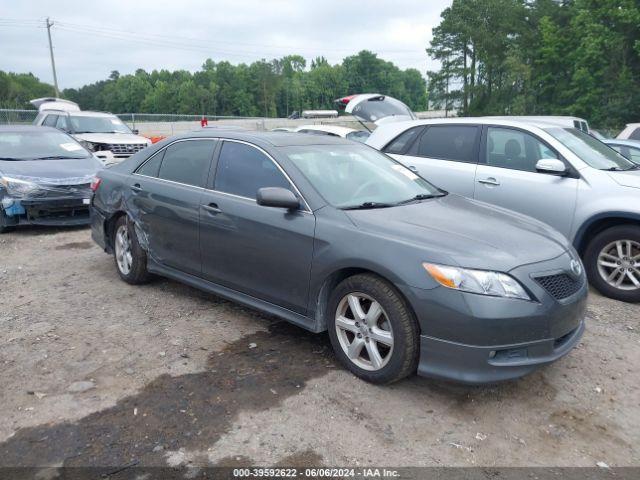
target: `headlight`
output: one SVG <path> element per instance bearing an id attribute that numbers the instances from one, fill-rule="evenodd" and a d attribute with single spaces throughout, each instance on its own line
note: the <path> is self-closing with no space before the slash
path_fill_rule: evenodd
<path id="1" fill-rule="evenodd" d="M 19 197 L 25 196 L 33 193 L 39 190 L 41 188 L 37 184 L 32 182 L 20 179 L 3 176 L 0 179 L 0 183 L 6 190 L 8 194 L 12 196 Z"/>
<path id="2" fill-rule="evenodd" d="M 88 150 L 92 152 L 97 151 L 98 149 L 98 144 L 84 140 L 79 140 L 79 143 L 83 146 Z"/>
<path id="3" fill-rule="evenodd" d="M 510 276 L 499 272 L 467 269 L 457 267 L 423 263 L 425 270 L 441 285 L 453 289 L 473 293 L 485 295 L 531 300 L 531 298 L 517 280 Z"/>

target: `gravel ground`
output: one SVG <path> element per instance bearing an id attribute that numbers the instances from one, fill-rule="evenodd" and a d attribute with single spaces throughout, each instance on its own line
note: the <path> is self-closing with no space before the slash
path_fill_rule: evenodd
<path id="1" fill-rule="evenodd" d="M 129 464 L 169 466 L 258 464 L 262 465 L 527 466 L 593 466 L 602 461 L 611 466 L 640 466 L 640 306 L 615 302 L 591 292 L 585 337 L 580 345 L 566 358 L 520 380 L 489 387 L 466 387 L 414 377 L 391 386 L 379 387 L 362 382 L 336 365 L 326 335 L 313 335 L 275 319 L 163 278 L 141 287 L 131 287 L 118 279 L 112 259 L 91 242 L 88 229 L 67 230 L 31 228 L 0 236 L 0 386 L 0 466 L 109 466 Z"/>

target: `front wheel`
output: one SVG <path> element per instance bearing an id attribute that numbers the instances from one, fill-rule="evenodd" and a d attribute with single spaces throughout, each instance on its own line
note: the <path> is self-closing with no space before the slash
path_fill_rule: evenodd
<path id="1" fill-rule="evenodd" d="M 598 234 L 590 241 L 585 252 L 585 267 L 591 285 L 604 295 L 611 298 L 627 302 L 640 302 L 640 227 L 628 225 L 610 228 Z"/>
<path id="2" fill-rule="evenodd" d="M 368 274 L 361 274 L 348 278 L 339 284 L 332 293 L 329 304 L 327 324 L 332 345 L 338 359 L 356 376 L 373 383 L 389 383 L 397 381 L 414 373 L 417 367 L 419 351 L 419 331 L 417 323 L 407 304 L 392 285 L 376 276 Z"/>
<path id="3" fill-rule="evenodd" d="M 130 284 L 141 284 L 149 281 L 149 274 L 147 270 L 147 258 L 146 253 L 140 246 L 136 235 L 134 226 L 129 220 L 127 216 L 121 216 L 117 221 L 114 230 L 113 244 L 114 246 L 114 257 L 117 270 L 121 278 L 126 282 Z"/>

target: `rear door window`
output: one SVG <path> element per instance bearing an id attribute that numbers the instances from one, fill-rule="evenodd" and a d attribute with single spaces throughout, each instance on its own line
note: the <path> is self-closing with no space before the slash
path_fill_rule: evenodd
<path id="1" fill-rule="evenodd" d="M 392 154 L 404 154 L 424 129 L 424 126 L 417 126 L 419 127 L 414 127 L 407 130 L 402 133 L 393 140 L 385 147 L 384 152 Z"/>
<path id="2" fill-rule="evenodd" d="M 197 140 L 193 140 L 179 141 L 166 148 L 158 174 L 158 178 L 192 186 L 204 187 L 212 158 L 215 145 L 215 140 Z"/>
<path id="3" fill-rule="evenodd" d="M 477 162 L 475 153 L 479 130 L 477 126 L 457 125 L 450 125 L 442 126 L 438 125 L 428 127 L 421 137 L 418 145 L 417 154 L 420 156 L 431 158 L 473 163 Z"/>
<path id="4" fill-rule="evenodd" d="M 152 177 L 158 177 L 159 172 L 162 161 L 165 151 L 163 150 L 153 156 L 148 160 L 138 169 L 136 173 L 147 176 Z"/>
<path id="5" fill-rule="evenodd" d="M 487 136 L 486 149 L 484 157 L 486 165 L 525 171 L 536 172 L 536 165 L 539 159 L 558 159 L 557 154 L 548 146 L 533 136 L 521 130 L 497 127 L 488 127 L 487 132 Z"/>
<path id="6" fill-rule="evenodd" d="M 256 198 L 257 191 L 261 188 L 270 187 L 279 187 L 291 189 L 291 185 L 283 174 L 273 161 L 261 151 L 254 147 L 243 143 L 224 141 L 218 161 L 214 188 L 218 191 L 252 199 Z"/>
<path id="7" fill-rule="evenodd" d="M 66 116 L 64 115 L 60 115 L 57 119 L 55 127 L 59 129 L 65 131 L 69 131 L 68 121 Z"/>
<path id="8" fill-rule="evenodd" d="M 55 127 L 59 116 L 58 115 L 50 114 L 44 119 L 43 124 L 45 126 Z"/>

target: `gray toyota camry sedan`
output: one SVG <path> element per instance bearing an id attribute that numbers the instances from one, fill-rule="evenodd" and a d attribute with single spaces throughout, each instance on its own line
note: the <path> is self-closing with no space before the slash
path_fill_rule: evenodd
<path id="1" fill-rule="evenodd" d="M 583 334 L 587 286 L 581 261 L 567 240 L 549 226 L 525 216 L 445 192 L 391 158 L 367 146 L 336 138 L 279 132 L 257 133 L 209 129 L 165 140 L 98 174 L 91 206 L 93 239 L 113 256 L 120 278 L 131 284 L 146 282 L 152 274 L 165 276 L 277 316 L 314 332 L 327 331 L 336 355 L 351 372 L 368 381 L 385 384 L 415 373 L 473 384 L 517 378 L 570 352 Z"/>

